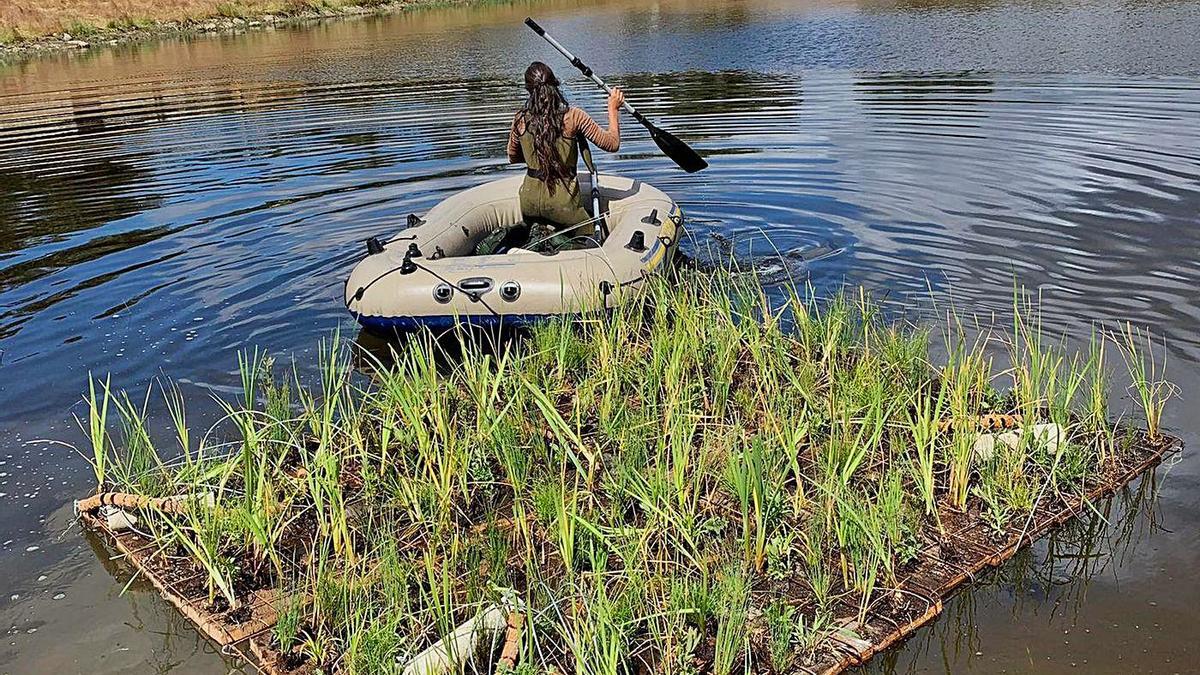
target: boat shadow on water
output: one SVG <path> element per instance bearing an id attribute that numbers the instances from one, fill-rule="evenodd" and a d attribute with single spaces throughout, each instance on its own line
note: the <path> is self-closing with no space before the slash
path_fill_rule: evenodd
<path id="1" fill-rule="evenodd" d="M 425 328 L 407 330 L 398 328 L 387 331 L 379 331 L 361 328 L 351 350 L 354 368 L 360 372 L 368 375 L 377 371 L 390 369 L 396 366 L 400 354 L 415 341 L 430 343 L 439 372 L 445 374 L 458 366 L 468 351 L 499 356 L 514 348 L 529 337 L 531 330 L 528 326 L 480 326 L 463 324 L 454 328 L 437 331 Z"/>

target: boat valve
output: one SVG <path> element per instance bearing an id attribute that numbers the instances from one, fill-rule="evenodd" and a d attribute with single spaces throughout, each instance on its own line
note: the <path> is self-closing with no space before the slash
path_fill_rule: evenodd
<path id="1" fill-rule="evenodd" d="M 449 303 L 453 295 L 453 289 L 449 284 L 442 282 L 435 286 L 433 290 L 433 296 L 436 301 L 443 304 Z"/>
<path id="2" fill-rule="evenodd" d="M 645 239 L 645 232 L 638 230 L 633 233 L 629 242 L 626 246 L 626 248 L 636 252 L 643 252 L 646 250 Z"/>
<path id="3" fill-rule="evenodd" d="M 414 243 L 410 243 L 406 253 L 406 257 L 422 257 L 423 255 L 415 242 Z"/>
<path id="4" fill-rule="evenodd" d="M 507 281 L 502 284 L 499 289 L 499 293 L 502 299 L 509 302 L 515 301 L 520 297 L 521 288 L 518 282 L 514 281 Z"/>
<path id="5" fill-rule="evenodd" d="M 366 239 L 365 241 L 368 253 L 369 256 L 384 252 L 384 247 L 377 237 L 372 236 Z"/>

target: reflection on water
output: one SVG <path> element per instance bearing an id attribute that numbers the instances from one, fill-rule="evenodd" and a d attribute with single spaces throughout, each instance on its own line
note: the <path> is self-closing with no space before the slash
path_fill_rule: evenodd
<path id="1" fill-rule="evenodd" d="M 1031 659 L 1052 661 L 1047 667 L 1035 662 L 1037 670 L 1069 667 L 1071 658 L 1080 658 L 1058 640 L 1032 641 L 1001 654 L 981 652 L 991 620 L 1001 619 L 1016 624 L 1047 626 L 1056 636 L 1070 635 L 1072 630 L 1087 631 L 1090 591 L 1135 556 L 1140 548 L 1151 546 L 1170 533 L 1164 528 L 1157 503 L 1159 484 L 1154 473 L 1093 506 L 1092 510 L 1061 526 L 1030 548 L 1023 549 L 996 571 L 988 573 L 947 602 L 942 614 L 931 627 L 917 632 L 901 650 L 892 650 L 877 657 L 865 670 L 882 673 L 926 673 L 934 662 L 943 664 L 947 673 L 971 667 L 994 672 L 1004 669 L 1026 670 Z"/>
<path id="2" fill-rule="evenodd" d="M 636 176 L 670 192 L 689 215 L 690 255 L 750 261 L 776 283 L 865 284 L 898 301 L 950 293 L 962 307 L 1005 315 L 1015 275 L 1042 297 L 1049 329 L 1088 332 L 1095 320 L 1132 320 L 1167 338 L 1171 375 L 1187 392 L 1200 388 L 1200 231 L 1195 227 L 1200 198 L 1200 1 L 1071 0 L 927 2 L 720 0 L 551 0 L 545 3 L 422 12 L 238 37 L 205 37 L 24 61 L 0 67 L 0 439 L 0 568 L 5 569 L 0 624 L 11 626 L 0 659 L 3 672 L 77 671 L 97 653 L 109 669 L 211 671 L 216 661 L 189 632 L 166 644 L 169 620 L 141 590 L 125 595 L 73 531 L 62 505 L 91 486 L 76 454 L 40 439 L 80 440 L 72 418 L 89 373 L 111 372 L 116 383 L 137 388 L 159 375 L 176 379 L 200 406 L 190 414 L 203 427 L 217 415 L 206 396 L 237 385 L 235 350 L 256 344 L 293 357 L 302 380 L 310 376 L 315 342 L 335 329 L 355 330 L 341 303 L 342 283 L 368 236 L 393 233 L 405 215 L 506 171 L 503 144 L 527 61 L 542 58 L 557 67 L 572 100 L 598 115 L 604 99 L 519 23 L 532 12 L 595 68 L 626 88 L 632 102 L 710 157 L 711 169 L 690 177 L 676 170 L 632 124 L 618 155 L 601 157 L 601 168 Z M 1187 455 L 1164 482 L 1156 515 L 1166 527 L 1117 558 L 1119 526 L 1097 527 L 1098 575 L 1054 565 L 1050 579 L 1093 577 L 1087 586 L 1005 582 L 1019 563 L 953 604 L 945 617 L 885 663 L 899 669 L 1030 670 L 1029 656 L 1062 654 L 1063 629 L 1072 631 L 1070 653 L 1093 653 L 1090 670 L 1166 669 L 1194 658 L 1200 587 L 1182 582 L 1200 562 L 1200 544 L 1186 535 L 1200 519 L 1200 464 Z M 1190 441 L 1199 429 L 1185 401 L 1167 422 Z M 1159 639 L 1132 627 L 1158 624 Z"/>

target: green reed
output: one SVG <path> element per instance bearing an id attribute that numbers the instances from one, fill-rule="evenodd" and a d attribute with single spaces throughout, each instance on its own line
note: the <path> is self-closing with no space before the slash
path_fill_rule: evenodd
<path id="1" fill-rule="evenodd" d="M 913 478 L 924 505 L 926 515 L 937 517 L 935 501 L 937 485 L 935 473 L 939 441 L 941 437 L 940 424 L 946 413 L 947 387 L 938 387 L 936 396 L 929 391 L 931 387 L 921 387 L 915 394 L 913 408 L 908 413 L 905 421 L 912 438 L 913 448 L 913 457 L 910 465 Z"/>
<path id="2" fill-rule="evenodd" d="M 987 341 L 985 335 L 969 343 L 961 337 L 950 351 L 948 363 L 942 371 L 942 386 L 948 389 L 947 404 L 951 420 L 958 428 L 948 446 L 947 458 L 948 470 L 948 493 L 949 503 L 958 510 L 965 507 L 970 488 L 970 480 L 975 459 L 973 451 L 974 436 L 970 432 L 973 428 L 973 420 L 983 412 L 983 397 L 990 389 L 991 360 L 987 354 Z"/>
<path id="3" fill-rule="evenodd" d="M 106 484 L 109 448 L 109 440 L 107 428 L 108 412 L 111 399 L 111 377 L 107 377 L 101 387 L 102 393 L 100 397 L 97 396 L 97 380 L 93 379 L 89 372 L 88 383 L 89 390 L 86 400 L 88 412 L 87 433 L 91 448 L 90 462 L 99 487 L 102 488 Z"/>
<path id="4" fill-rule="evenodd" d="M 1161 365 L 1155 357 L 1154 342 L 1149 332 L 1140 330 L 1127 322 L 1116 339 L 1120 348 L 1131 383 L 1131 388 L 1144 414 L 1147 432 L 1152 439 L 1156 439 L 1160 434 L 1163 411 L 1167 403 L 1175 394 L 1175 386 L 1165 379 L 1166 359 L 1162 358 Z M 1144 349 L 1139 345 L 1144 343 Z"/>
<path id="5" fill-rule="evenodd" d="M 715 654 L 713 664 L 714 675 L 731 675 L 743 669 L 738 661 L 745 658 L 747 634 L 745 623 L 748 609 L 750 580 L 740 568 L 731 566 L 725 570 L 718 584 L 718 595 L 723 614 L 718 621 L 715 639 Z"/>
<path id="6" fill-rule="evenodd" d="M 757 571 L 762 571 L 765 558 L 768 529 L 767 497 L 769 474 L 765 465 L 762 442 L 758 438 L 742 453 L 730 456 L 726 471 L 726 479 L 740 506 L 743 547 L 745 561 Z"/>

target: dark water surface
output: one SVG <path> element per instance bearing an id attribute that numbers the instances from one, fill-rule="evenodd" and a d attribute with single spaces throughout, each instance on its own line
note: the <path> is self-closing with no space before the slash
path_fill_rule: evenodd
<path id="1" fill-rule="evenodd" d="M 70 500 L 90 490 L 90 472 L 73 451 L 44 439 L 81 440 L 73 419 L 90 370 L 137 389 L 159 376 L 177 379 L 197 402 L 192 422 L 203 427 L 216 418 L 207 396 L 236 386 L 236 349 L 255 344 L 294 358 L 304 376 L 317 340 L 333 330 L 355 331 L 340 301 L 341 284 L 369 235 L 392 232 L 403 215 L 507 171 L 502 146 L 524 63 L 542 57 L 567 75 L 567 66 L 519 24 L 528 11 L 626 88 L 632 101 L 710 156 L 710 171 L 682 175 L 631 127 L 619 156 L 602 158 L 602 168 L 647 179 L 676 196 L 691 217 L 692 251 L 722 246 L 825 288 L 850 281 L 902 298 L 950 297 L 968 311 L 1007 313 L 1014 276 L 1041 294 L 1048 326 L 1085 336 L 1093 320 L 1128 320 L 1151 327 L 1167 341 L 1168 375 L 1183 388 L 1167 421 L 1193 448 L 1200 434 L 1200 221 L 1200 1 L 908 1 L 805 4 L 775 0 L 650 1 L 432 11 L 239 37 L 216 37 L 59 56 L 0 66 L 0 630 L 0 673 L 89 672 L 222 672 L 231 667 L 141 584 L 105 567 L 93 544 L 71 527 Z M 1200 672 L 1200 462 L 1189 452 L 1098 518 L 1063 531 L 952 602 L 939 622 L 870 666 L 874 670 L 972 672 Z M 603 99 L 577 78 L 566 78 L 574 101 L 599 114 Z"/>

